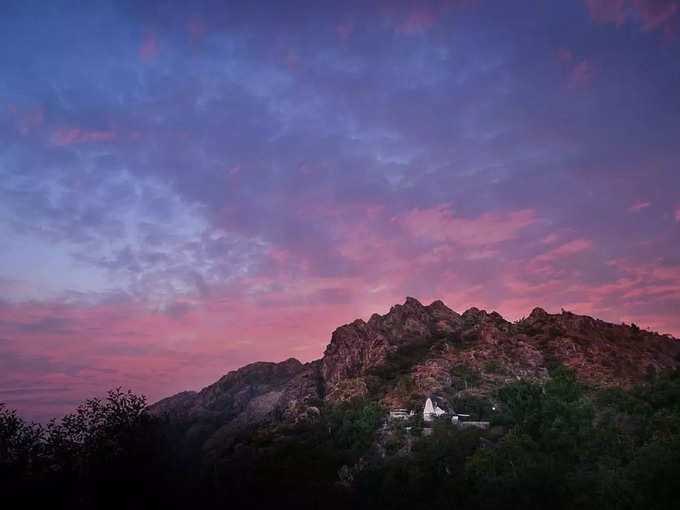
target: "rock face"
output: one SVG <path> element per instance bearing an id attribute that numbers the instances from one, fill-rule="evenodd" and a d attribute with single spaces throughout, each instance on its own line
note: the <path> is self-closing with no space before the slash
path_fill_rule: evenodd
<path id="1" fill-rule="evenodd" d="M 461 316 L 449 309 L 439 300 L 428 306 L 424 306 L 414 298 L 408 297 L 403 305 L 394 305 L 385 316 L 374 314 L 367 323 L 362 320 L 357 320 L 352 323 L 336 329 L 321 361 L 321 373 L 326 394 L 329 399 L 340 399 L 349 396 L 357 396 L 366 392 L 366 386 L 357 382 L 356 378 L 363 378 L 373 369 L 385 363 L 388 356 L 411 342 L 421 342 L 430 340 L 438 336 L 451 333 L 461 326 Z M 347 380 L 354 380 L 353 387 L 355 391 L 346 392 Z"/>
<path id="2" fill-rule="evenodd" d="M 437 300 L 426 307 L 413 298 L 407 298 L 404 304 L 394 306 L 383 316 L 374 314 L 368 322 L 357 320 L 334 331 L 322 359 L 304 365 L 293 358 L 280 363 L 254 363 L 227 374 L 214 384 L 198 392 L 184 392 L 149 406 L 152 413 L 166 416 L 175 423 L 186 423 L 190 433 L 198 423 L 212 424 L 201 433 L 214 442 L 231 431 L 279 418 L 293 420 L 310 414 L 310 409 L 318 411 L 312 404 L 321 399 L 332 402 L 363 395 L 379 398 L 386 407 L 403 407 L 423 396 L 439 392 L 487 395 L 504 384 L 519 379 L 542 381 L 558 366 L 573 370 L 581 380 L 594 387 L 627 386 L 639 382 L 652 373 L 677 366 L 680 361 L 680 340 L 624 325 L 616 325 L 573 313 L 550 314 L 537 307 L 525 320 L 509 323 L 498 314 L 472 308 L 459 315 Z"/>
<path id="3" fill-rule="evenodd" d="M 251 425 L 283 416 L 293 411 L 298 404 L 319 397 L 318 376 L 318 362 L 304 364 L 292 358 L 280 363 L 257 362 L 228 373 L 215 383 L 198 392 L 184 392 L 162 400 L 149 407 L 151 414 L 164 415 L 176 422 L 206 421 L 228 425 L 234 428 L 245 425 Z"/>

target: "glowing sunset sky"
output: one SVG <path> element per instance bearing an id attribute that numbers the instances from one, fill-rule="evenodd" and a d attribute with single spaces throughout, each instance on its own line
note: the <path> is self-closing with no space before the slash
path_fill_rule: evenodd
<path id="1" fill-rule="evenodd" d="M 458 312 L 475 305 L 517 320 L 539 305 L 554 313 L 562 308 L 680 336 L 680 1 L 633 0 L 380 2 L 231 2 L 129 1 L 55 2 L 9 0 L 0 8 L 0 399 L 29 418 L 44 419 L 70 410 L 81 400 L 122 384 L 154 400 L 184 389 L 197 389 L 252 360 L 318 359 L 336 326 L 386 310 L 409 294 L 427 303 L 440 298 Z"/>

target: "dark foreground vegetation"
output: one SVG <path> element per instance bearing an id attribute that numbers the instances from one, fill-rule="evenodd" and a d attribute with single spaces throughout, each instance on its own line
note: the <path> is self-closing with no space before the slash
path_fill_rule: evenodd
<path id="1" fill-rule="evenodd" d="M 455 429 L 445 422 L 435 423 L 431 437 L 411 437 L 411 454 L 379 456 L 374 448 L 385 413 L 374 401 L 358 400 L 335 406 L 319 404 L 320 414 L 313 419 L 299 424 L 274 423 L 227 437 L 223 444 L 201 449 L 192 444 L 191 437 L 145 412 L 145 399 L 116 389 L 105 399 L 88 401 L 72 414 L 46 427 L 24 423 L 15 413 L 0 407 L 0 485 L 5 501 L 20 501 L 22 508 L 196 508 L 440 508 L 468 508 L 475 509 L 534 508 L 663 509 L 680 507 L 680 374 L 678 370 L 652 378 L 647 385 L 630 390 L 585 391 L 571 373 L 559 373 L 543 387 L 521 381 L 503 388 L 497 395 L 502 408 L 489 431 Z"/>

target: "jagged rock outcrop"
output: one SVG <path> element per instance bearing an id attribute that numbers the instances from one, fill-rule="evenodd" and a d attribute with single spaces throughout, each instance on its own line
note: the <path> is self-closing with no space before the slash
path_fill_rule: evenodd
<path id="1" fill-rule="evenodd" d="M 327 347 L 321 362 L 321 375 L 328 392 L 341 381 L 363 375 L 367 370 L 383 363 L 387 355 L 393 348 L 388 339 L 383 333 L 362 320 L 357 320 L 350 324 L 339 327 L 333 332 L 330 343 Z"/>
<path id="2" fill-rule="evenodd" d="M 543 381 L 559 366 L 573 370 L 581 380 L 594 387 L 613 386 L 625 387 L 644 380 L 649 374 L 677 366 L 680 361 L 680 340 L 630 326 L 610 324 L 593 318 L 570 313 L 550 314 L 538 307 L 525 319 L 512 324 L 496 313 L 472 308 L 459 315 L 437 300 L 426 307 L 410 296 L 403 304 L 393 306 L 386 315 L 374 314 L 368 321 L 358 320 L 335 329 L 322 359 L 304 365 L 293 358 L 281 363 L 255 363 L 232 372 L 199 392 L 184 392 L 154 404 L 150 411 L 191 427 L 187 434 L 202 434 L 207 443 L 223 440 L 231 431 L 279 418 L 286 420 L 313 419 L 319 410 L 312 404 L 321 399 L 331 402 L 366 395 L 379 399 L 387 407 L 403 407 L 430 394 L 442 395 L 443 399 L 462 394 L 483 396 L 516 379 Z"/>
<path id="3" fill-rule="evenodd" d="M 439 300 L 428 306 L 424 306 L 414 298 L 408 296 L 404 304 L 393 306 L 388 313 L 382 316 L 374 314 L 367 323 L 359 320 L 336 329 L 321 361 L 321 371 L 327 397 L 334 399 L 361 395 L 367 391 L 366 385 L 362 377 L 367 375 L 371 370 L 384 363 L 389 355 L 408 343 L 426 341 L 438 336 L 450 334 L 459 328 L 462 320 L 460 316 L 448 308 Z M 353 391 L 347 392 L 348 380 L 352 381 Z"/>

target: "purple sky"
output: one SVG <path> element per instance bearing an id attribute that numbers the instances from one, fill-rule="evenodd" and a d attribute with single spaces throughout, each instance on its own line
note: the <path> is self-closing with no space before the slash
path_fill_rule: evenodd
<path id="1" fill-rule="evenodd" d="M 427 302 L 440 298 L 458 312 L 475 305 L 517 320 L 539 305 L 555 313 L 562 308 L 680 336 L 680 1 L 660 0 L 353 2 L 98 1 L 84 2 L 8 1 L 0 8 L 0 398 L 29 418 L 44 419 L 69 411 L 80 401 L 120 384 L 155 399 L 210 383 L 229 370 L 259 359 L 319 358 L 335 326 L 387 309 L 408 294 Z"/>

